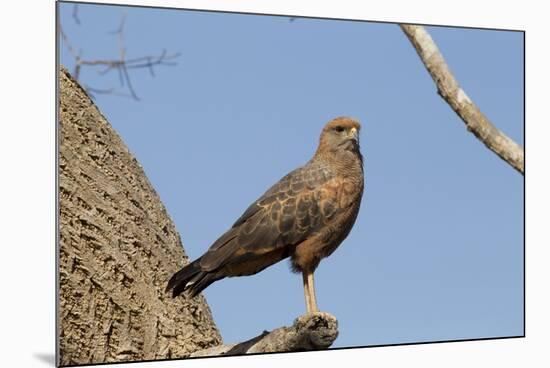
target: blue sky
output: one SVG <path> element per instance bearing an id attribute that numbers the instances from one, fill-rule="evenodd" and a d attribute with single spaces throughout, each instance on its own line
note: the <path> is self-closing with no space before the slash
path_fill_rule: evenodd
<path id="1" fill-rule="evenodd" d="M 60 20 L 66 33 L 85 58 L 115 58 L 118 54 L 117 38 L 107 32 L 116 29 L 125 9 L 127 58 L 168 51 L 181 52 L 177 67 L 157 67 L 155 79 L 145 69 L 132 71 L 132 81 L 141 101 L 120 97 L 96 95 L 96 103 L 142 165 L 181 234 L 186 253 L 195 260 L 236 220 L 248 205 L 287 172 L 307 161 L 313 155 L 322 125 L 333 117 L 347 114 L 362 121 L 361 145 L 365 160 L 365 192 L 359 217 L 351 234 L 333 255 L 322 262 L 315 274 L 319 308 L 338 317 L 340 333 L 335 347 L 518 335 L 523 333 L 523 177 L 484 147 L 438 95 L 432 81 L 408 40 L 395 24 L 341 21 L 263 16 L 90 5 L 79 6 L 80 26 L 71 19 L 73 4 L 61 4 Z M 523 145 L 523 34 L 516 32 L 427 27 L 463 88 L 493 122 L 516 141 Z M 263 331 L 286 325 L 305 311 L 301 276 L 291 273 L 286 260 L 254 276 L 221 280 L 204 291 L 225 343 L 243 341 Z M 94 70 L 83 70 L 82 81 L 98 89 L 118 86 L 117 74 L 99 76 Z M 60 61 L 72 71 L 74 62 L 62 43 Z"/>

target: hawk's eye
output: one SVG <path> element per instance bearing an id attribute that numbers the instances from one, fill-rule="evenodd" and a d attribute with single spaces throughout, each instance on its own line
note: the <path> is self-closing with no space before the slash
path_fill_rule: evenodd
<path id="1" fill-rule="evenodd" d="M 344 131 L 345 130 L 344 127 L 341 126 L 337 126 L 334 128 L 336 132 L 340 132 L 339 133 Z"/>

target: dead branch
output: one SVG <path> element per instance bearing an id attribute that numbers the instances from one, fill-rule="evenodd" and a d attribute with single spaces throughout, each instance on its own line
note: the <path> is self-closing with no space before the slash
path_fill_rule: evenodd
<path id="1" fill-rule="evenodd" d="M 281 327 L 270 332 L 266 331 L 259 335 L 242 343 L 221 345 L 193 353 L 190 357 L 226 355 L 237 355 L 257 353 L 293 351 L 303 351 L 327 349 L 334 341 L 338 335 L 338 324 L 336 318 L 330 314 L 321 312 L 299 316 L 290 327 Z"/>
<path id="2" fill-rule="evenodd" d="M 112 71 L 116 71 L 119 77 L 120 86 L 126 89 L 128 93 L 122 92 L 114 88 L 96 88 L 83 84 L 85 89 L 90 95 L 99 94 L 106 94 L 133 98 L 135 100 L 140 100 L 133 86 L 129 71 L 131 69 L 148 69 L 151 76 L 155 76 L 154 68 L 157 66 L 169 66 L 178 65 L 173 60 L 179 57 L 180 53 L 168 54 L 164 48 L 159 55 L 147 55 L 129 59 L 126 58 L 126 52 L 124 31 L 126 20 L 126 13 L 123 13 L 119 26 L 116 30 L 109 32 L 111 34 L 117 36 L 118 48 L 118 58 L 108 59 L 83 59 L 81 50 L 77 51 L 59 24 L 59 31 L 65 46 L 75 61 L 73 76 L 76 80 L 80 81 L 80 75 L 83 67 L 100 68 L 97 72 L 100 75 L 104 75 Z M 76 5 L 73 9 L 73 19 L 80 25 L 80 20 L 78 17 L 78 9 Z"/>
<path id="3" fill-rule="evenodd" d="M 438 48 L 427 31 L 422 26 L 402 24 L 400 26 L 416 50 L 420 58 L 437 86 L 438 93 L 452 108 L 466 124 L 467 130 L 471 132 L 488 148 L 522 174 L 524 174 L 524 153 L 523 148 L 493 125 L 459 85 L 450 70 Z"/>

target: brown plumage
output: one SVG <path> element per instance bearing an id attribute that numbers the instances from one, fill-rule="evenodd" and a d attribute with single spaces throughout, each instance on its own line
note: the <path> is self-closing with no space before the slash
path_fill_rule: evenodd
<path id="1" fill-rule="evenodd" d="M 317 311 L 313 282 L 313 273 L 321 260 L 331 254 L 349 234 L 358 214 L 364 185 L 362 156 L 359 149 L 359 135 L 360 125 L 356 120 L 340 116 L 326 124 L 322 131 L 318 147 L 313 157 L 308 163 L 285 176 L 250 206 L 228 231 L 215 241 L 205 254 L 173 275 L 167 286 L 167 291 L 172 289 L 174 297 L 187 290 L 194 296 L 215 281 L 226 277 L 252 275 L 285 258 L 290 257 L 293 271 L 302 272 L 308 313 Z"/>

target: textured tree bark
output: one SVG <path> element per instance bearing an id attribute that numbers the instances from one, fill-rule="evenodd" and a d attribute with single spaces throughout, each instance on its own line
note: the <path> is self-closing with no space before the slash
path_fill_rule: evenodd
<path id="1" fill-rule="evenodd" d="M 163 291 L 170 276 L 188 262 L 183 250 L 179 234 L 156 193 L 149 182 L 142 168 L 104 117 L 79 85 L 74 81 L 63 67 L 59 74 L 60 109 L 59 198 L 60 202 L 59 285 L 59 352 L 58 356 L 60 365 L 145 360 L 185 357 L 196 351 L 220 344 L 221 337 L 213 321 L 208 305 L 202 295 L 189 301 L 183 297 L 173 299 Z"/>
<path id="2" fill-rule="evenodd" d="M 472 133 L 491 150 L 523 175 L 524 173 L 524 153 L 523 148 L 493 125 L 489 120 L 470 99 L 455 79 L 438 48 L 427 31 L 421 26 L 401 24 L 400 27 L 409 39 L 437 86 L 439 94 L 453 109 L 459 115 L 466 125 L 467 129 Z"/>
<path id="3" fill-rule="evenodd" d="M 303 315 L 297 318 L 292 326 L 288 327 L 280 327 L 270 332 L 265 331 L 260 335 L 249 340 L 238 344 L 233 344 L 221 345 L 193 353 L 191 357 L 222 355 L 237 355 L 257 353 L 274 352 L 302 351 L 326 349 L 334 342 L 338 335 L 338 324 L 335 317 L 327 313 L 321 312 L 308 315 Z"/>

